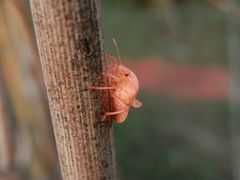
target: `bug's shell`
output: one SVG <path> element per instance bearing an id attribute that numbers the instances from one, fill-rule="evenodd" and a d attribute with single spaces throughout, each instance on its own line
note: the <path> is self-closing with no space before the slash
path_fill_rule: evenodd
<path id="1" fill-rule="evenodd" d="M 127 110 L 119 114 L 115 115 L 115 121 L 119 123 L 120 123 L 124 122 L 128 114 L 129 109 L 133 104 L 136 108 L 137 106 L 135 102 L 136 96 L 139 89 L 139 84 L 138 80 L 136 76 L 131 70 L 126 67 L 120 64 L 115 75 L 115 76 L 121 80 L 117 80 L 119 81 L 113 80 L 112 82 L 115 89 L 112 93 L 112 95 L 114 111 L 118 111 L 123 109 L 126 108 Z"/>

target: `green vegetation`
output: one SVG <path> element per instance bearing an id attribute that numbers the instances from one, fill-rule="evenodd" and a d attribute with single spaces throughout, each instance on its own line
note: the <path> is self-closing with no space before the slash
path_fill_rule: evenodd
<path id="1" fill-rule="evenodd" d="M 131 110 L 127 121 L 120 125 L 115 125 L 115 129 L 116 143 L 115 143 L 119 172 L 121 179 L 138 180 L 153 179 L 190 180 L 215 180 L 231 179 L 230 161 L 227 153 L 222 149 L 217 149 L 217 147 L 212 147 L 211 140 L 220 147 L 224 147 L 228 139 L 228 105 L 224 102 L 180 102 L 167 98 L 145 95 L 143 100 L 144 108 L 137 110 Z M 206 137 L 210 137 L 210 139 L 203 139 Z"/>
<path id="2" fill-rule="evenodd" d="M 162 9 L 151 8 L 145 9 L 140 9 L 129 6 L 111 6 L 107 5 L 103 6 L 103 26 L 105 41 L 106 51 L 114 54 L 111 38 L 115 37 L 120 47 L 121 55 L 125 58 L 159 57 L 171 61 L 182 63 L 190 63 L 206 65 L 207 64 L 227 64 L 226 39 L 225 14 L 217 9 L 204 3 L 198 3 L 188 3 L 177 6 L 169 12 L 173 15 L 168 18 Z"/>

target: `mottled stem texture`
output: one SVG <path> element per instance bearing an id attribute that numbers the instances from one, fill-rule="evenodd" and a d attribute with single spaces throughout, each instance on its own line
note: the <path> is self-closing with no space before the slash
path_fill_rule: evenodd
<path id="1" fill-rule="evenodd" d="M 112 127 L 100 121 L 103 115 L 109 108 L 110 104 L 106 95 L 102 92 L 90 90 L 89 86 L 99 86 L 105 84 L 101 75 L 104 63 L 104 58 L 100 20 L 100 4 L 99 0 L 30 0 L 34 24 L 43 73 L 47 90 L 53 125 L 62 175 L 63 179 L 72 180 L 102 180 L 115 179 L 115 168 L 113 144 L 112 131 Z"/>

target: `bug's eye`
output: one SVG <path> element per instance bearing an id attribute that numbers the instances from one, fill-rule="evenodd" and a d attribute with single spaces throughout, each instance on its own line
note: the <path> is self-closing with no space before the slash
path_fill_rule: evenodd
<path id="1" fill-rule="evenodd" d="M 127 73 L 123 74 L 127 77 L 130 75 Z"/>

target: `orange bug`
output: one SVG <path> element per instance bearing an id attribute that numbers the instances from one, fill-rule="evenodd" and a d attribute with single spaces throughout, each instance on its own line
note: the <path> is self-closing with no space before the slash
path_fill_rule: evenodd
<path id="1" fill-rule="evenodd" d="M 110 66 L 103 74 L 106 78 L 109 78 L 109 83 L 110 81 L 111 86 L 107 87 L 91 87 L 91 89 L 100 90 L 110 90 L 111 92 L 111 96 L 113 108 L 113 112 L 106 112 L 101 121 L 105 121 L 107 116 L 114 116 L 114 120 L 119 123 L 120 123 L 124 122 L 127 117 L 129 109 L 132 106 L 136 108 L 142 107 L 142 103 L 136 99 L 136 96 L 139 89 L 139 83 L 137 78 L 135 74 L 128 68 L 122 65 L 121 62 L 119 54 L 119 50 L 116 42 L 113 38 L 113 42 L 115 46 L 118 56 L 117 58 L 113 56 L 109 55 L 104 56 L 115 61 L 115 62 L 114 66 Z"/>

